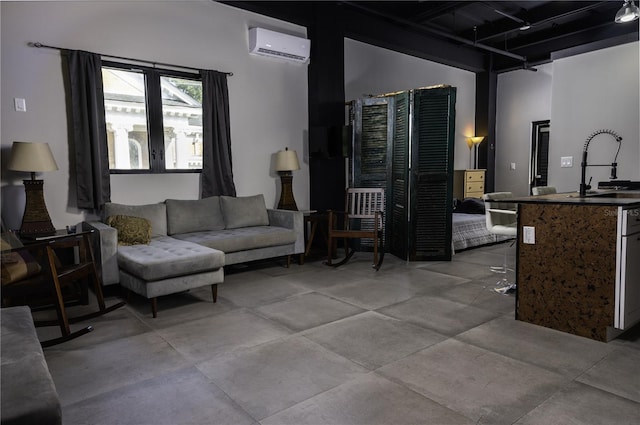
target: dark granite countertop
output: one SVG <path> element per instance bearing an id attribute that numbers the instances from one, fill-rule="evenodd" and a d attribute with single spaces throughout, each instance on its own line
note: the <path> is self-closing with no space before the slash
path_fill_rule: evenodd
<path id="1" fill-rule="evenodd" d="M 561 204 L 584 205 L 598 205 L 634 207 L 640 207 L 640 191 L 628 191 L 624 190 L 612 191 L 601 190 L 588 193 L 586 197 L 580 197 L 578 192 L 559 193 L 555 194 L 521 197 L 516 197 L 505 201 L 518 203 L 539 204 Z"/>

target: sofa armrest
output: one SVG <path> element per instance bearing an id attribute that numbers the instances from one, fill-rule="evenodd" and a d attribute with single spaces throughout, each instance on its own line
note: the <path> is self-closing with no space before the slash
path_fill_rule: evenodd
<path id="1" fill-rule="evenodd" d="M 107 224 L 97 221 L 90 222 L 82 222 L 82 230 L 94 230 L 97 234 L 97 238 L 95 238 L 93 248 L 95 260 L 102 278 L 102 283 L 104 286 L 119 283 L 119 272 L 117 258 L 117 230 Z"/>
<path id="2" fill-rule="evenodd" d="M 300 211 L 296 211 L 277 209 L 268 209 L 269 223 L 271 225 L 290 229 L 294 230 L 296 234 L 295 249 L 295 254 L 304 253 L 305 249 L 304 232 L 304 214 Z"/>

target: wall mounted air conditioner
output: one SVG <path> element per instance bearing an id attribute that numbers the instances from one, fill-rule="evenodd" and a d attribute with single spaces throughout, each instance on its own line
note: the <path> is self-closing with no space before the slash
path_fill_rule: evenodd
<path id="1" fill-rule="evenodd" d="M 310 52 L 310 40 L 303 38 L 268 30 L 261 28 L 249 28 L 249 41 L 250 53 L 269 57 L 282 59 L 299 63 L 308 63 Z"/>

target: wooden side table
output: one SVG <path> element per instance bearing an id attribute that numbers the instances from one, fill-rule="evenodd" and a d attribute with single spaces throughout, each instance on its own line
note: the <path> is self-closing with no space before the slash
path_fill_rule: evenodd
<path id="1" fill-rule="evenodd" d="M 324 212 L 311 211 L 304 214 L 305 247 L 305 251 L 303 255 L 301 255 L 301 264 L 304 264 L 304 258 L 309 256 L 314 239 L 320 225 L 324 225 L 325 229 L 328 219 L 328 214 Z M 328 243 L 327 232 L 322 232 L 325 242 Z M 310 229 L 308 231 L 308 225 L 310 225 Z"/>

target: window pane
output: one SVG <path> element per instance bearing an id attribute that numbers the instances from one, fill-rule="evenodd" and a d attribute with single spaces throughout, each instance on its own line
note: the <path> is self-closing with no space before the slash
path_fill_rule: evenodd
<path id="1" fill-rule="evenodd" d="M 121 169 L 125 170 L 142 169 L 149 169 L 149 148 L 147 122 L 145 80 L 144 74 L 140 71 L 130 71 L 103 67 L 102 70 L 109 159 L 109 169 Z"/>
<path id="2" fill-rule="evenodd" d="M 202 85 L 201 81 L 168 76 L 161 76 L 163 125 L 164 129 L 164 150 L 165 166 L 166 170 L 177 169 L 202 169 Z"/>

